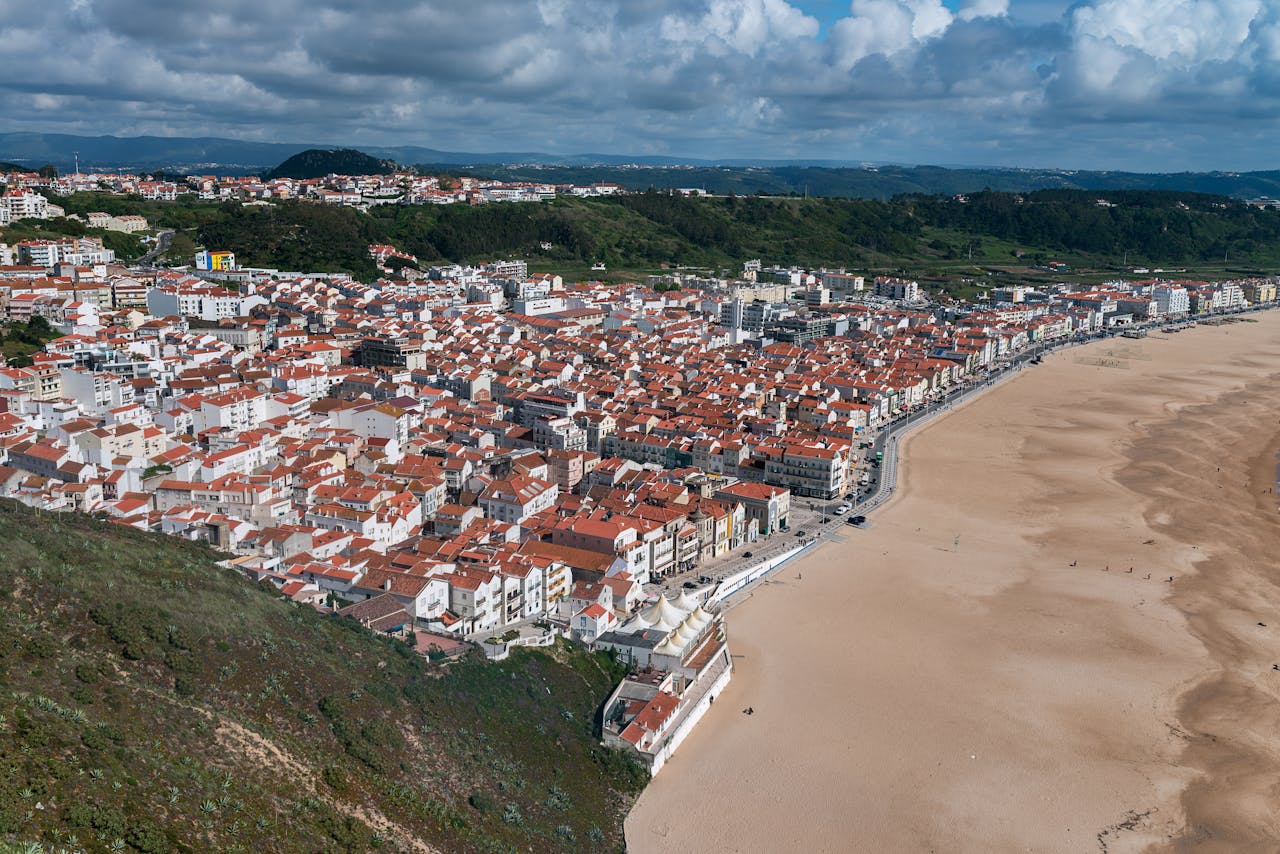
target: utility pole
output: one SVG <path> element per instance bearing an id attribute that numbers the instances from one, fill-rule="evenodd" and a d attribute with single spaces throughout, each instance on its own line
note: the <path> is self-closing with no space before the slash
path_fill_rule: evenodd
<path id="1" fill-rule="evenodd" d="M 953 553 L 958 553 L 961 535 L 960 534 L 956 534 L 953 541 Z"/>

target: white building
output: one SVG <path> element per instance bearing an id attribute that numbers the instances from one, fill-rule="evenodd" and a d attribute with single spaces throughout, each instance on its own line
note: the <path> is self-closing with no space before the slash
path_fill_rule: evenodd
<path id="1" fill-rule="evenodd" d="M 181 316 L 186 317 L 197 317 L 209 321 L 247 316 L 254 307 L 267 304 L 267 300 L 257 295 L 245 295 L 235 291 L 215 286 L 183 284 L 151 289 L 147 295 L 147 311 L 155 317 Z"/>
<path id="2" fill-rule="evenodd" d="M 1170 315 L 1187 314 L 1190 310 L 1190 299 L 1186 288 L 1172 285 L 1159 285 L 1152 290 L 1156 307 L 1156 312 L 1160 315 Z"/>

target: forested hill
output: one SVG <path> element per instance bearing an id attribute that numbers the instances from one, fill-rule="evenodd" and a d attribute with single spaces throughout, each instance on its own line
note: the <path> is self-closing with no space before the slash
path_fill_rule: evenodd
<path id="1" fill-rule="evenodd" d="M 1280 171 L 1177 173 L 1144 173 L 1053 169 L 957 168 L 887 165 L 856 168 L 796 165 L 648 167 L 626 166 L 487 165 L 472 167 L 463 174 L 511 180 L 584 185 L 600 182 L 617 183 L 631 190 L 693 188 L 720 195 L 788 195 L 886 199 L 909 193 L 940 194 L 969 193 L 988 189 L 1017 192 L 1051 189 L 1117 190 L 1122 189 L 1159 190 L 1207 193 L 1241 198 L 1280 197 Z M 428 164 L 420 168 L 456 172 L 460 167 L 449 164 Z"/>
<path id="2" fill-rule="evenodd" d="M 342 851 L 620 851 L 622 818 L 647 774 L 639 766 L 597 744 L 595 714 L 621 675 L 611 660 L 564 645 L 547 651 L 519 651 L 501 664 L 472 659 L 439 668 L 398 641 L 376 638 L 353 622 L 322 616 L 215 564 L 218 556 L 202 545 L 141 532 L 76 514 L 39 514 L 7 499 L 0 500 L 0 553 L 7 571 L 0 600 L 0 850 L 180 852 Z"/>
<path id="3" fill-rule="evenodd" d="M 1094 263 L 1192 264 L 1226 258 L 1258 265 L 1280 264 L 1280 212 L 1255 208 L 1227 197 L 1160 191 L 1058 191 L 1023 194 L 980 192 L 961 197 L 909 196 L 888 201 L 741 197 L 693 198 L 654 193 L 583 199 L 561 198 L 549 203 L 495 203 L 479 206 L 381 206 L 366 214 L 351 209 L 303 203 L 248 207 L 231 204 L 212 210 L 197 234 L 201 244 L 234 250 L 244 263 L 290 270 L 342 269 L 364 277 L 376 274 L 366 253 L 367 244 L 388 242 L 416 255 L 421 262 L 482 260 L 515 255 L 551 265 L 585 265 L 599 260 L 622 269 L 652 269 L 664 264 L 731 267 L 750 257 L 783 264 L 918 268 L 965 259 L 1010 261 L 1012 254 Z"/>
<path id="4" fill-rule="evenodd" d="M 310 179 L 323 177 L 330 174 L 345 175 L 381 175 L 393 173 L 397 167 L 393 161 L 378 159 L 355 149 L 339 149 L 333 150 L 311 149 L 293 155 L 266 174 L 266 178 Z"/>

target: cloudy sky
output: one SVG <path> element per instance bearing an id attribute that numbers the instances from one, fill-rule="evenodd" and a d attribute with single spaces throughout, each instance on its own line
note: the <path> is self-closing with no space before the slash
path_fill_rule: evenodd
<path id="1" fill-rule="evenodd" d="M 417 144 L 446 150 L 592 152 L 721 158 L 828 159 L 922 163 L 1156 170 L 1274 168 L 1280 120 L 1280 0 L 763 0 L 166 0 L 0 0 L 0 129 L 109 134 L 211 135 L 260 140 L 354 145 Z"/>

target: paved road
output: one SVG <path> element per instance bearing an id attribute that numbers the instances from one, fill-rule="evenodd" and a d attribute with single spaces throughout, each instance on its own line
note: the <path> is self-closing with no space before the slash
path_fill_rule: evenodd
<path id="1" fill-rule="evenodd" d="M 137 266 L 142 267 L 153 267 L 155 261 L 168 250 L 170 243 L 175 232 L 172 230 L 163 230 L 157 233 L 156 239 L 151 249 L 138 260 Z"/>

